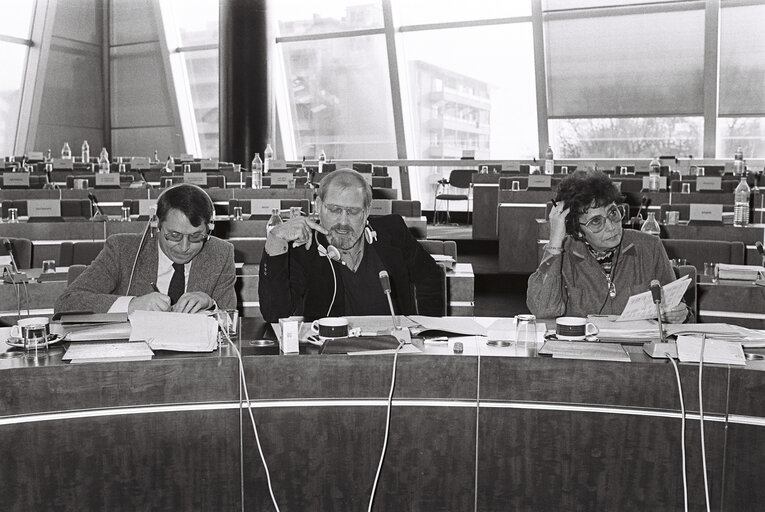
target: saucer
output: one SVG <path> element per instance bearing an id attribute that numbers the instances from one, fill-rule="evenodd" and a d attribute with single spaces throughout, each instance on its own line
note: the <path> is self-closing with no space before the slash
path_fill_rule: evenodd
<path id="1" fill-rule="evenodd" d="M 567 337 L 569 336 L 558 337 L 556 333 L 552 331 L 552 333 L 545 334 L 544 339 L 547 340 L 570 341 L 577 341 L 598 342 L 599 340 L 596 335 L 588 335 L 580 337 Z"/>
<path id="2" fill-rule="evenodd" d="M 57 343 L 62 340 L 62 336 L 57 334 L 48 334 L 46 343 L 38 343 L 36 348 L 43 348 Z M 11 337 L 6 340 L 7 344 L 13 347 L 20 348 L 24 348 L 23 339 L 15 337 Z"/>

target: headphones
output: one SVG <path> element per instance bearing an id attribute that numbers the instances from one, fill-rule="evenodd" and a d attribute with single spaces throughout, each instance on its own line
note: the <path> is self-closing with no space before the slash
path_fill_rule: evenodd
<path id="1" fill-rule="evenodd" d="M 197 185 L 189 183 L 181 183 L 167 188 L 162 191 L 157 198 L 157 203 L 152 208 L 149 223 L 152 230 L 150 235 L 153 239 L 155 231 L 158 229 L 159 220 L 156 214 L 157 207 L 160 200 L 168 191 L 182 187 L 191 187 L 196 189 L 203 194 L 207 201 L 210 209 L 210 221 L 207 225 L 208 233 L 212 232 L 214 228 L 214 223 L 212 220 L 215 214 L 215 208 L 214 203 L 209 195 L 206 191 Z"/>
<path id="2" fill-rule="evenodd" d="M 341 258 L 340 252 L 336 247 L 330 244 L 325 248 L 318 240 L 318 232 L 314 230 L 314 236 L 317 250 L 320 256 L 329 258 L 331 260 L 336 261 L 344 265 L 346 264 Z M 364 236 L 367 243 L 371 244 L 377 240 L 377 234 L 367 220 L 364 230 Z"/>

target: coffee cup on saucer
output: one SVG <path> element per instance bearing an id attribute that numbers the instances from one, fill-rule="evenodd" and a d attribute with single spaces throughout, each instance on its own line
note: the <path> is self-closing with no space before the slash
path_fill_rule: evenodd
<path id="1" fill-rule="evenodd" d="M 588 336 L 596 335 L 599 331 L 598 327 L 583 317 L 560 317 L 556 319 L 556 337 L 561 340 L 583 340 Z"/>
<path id="2" fill-rule="evenodd" d="M 318 335 L 319 341 L 324 341 L 336 338 L 347 337 L 349 332 L 349 323 L 347 318 L 339 317 L 329 317 L 316 320 L 311 324 L 311 331 Z"/>

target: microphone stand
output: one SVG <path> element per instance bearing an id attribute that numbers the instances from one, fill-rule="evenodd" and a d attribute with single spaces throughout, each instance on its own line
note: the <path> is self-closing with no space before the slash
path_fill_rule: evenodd
<path id="1" fill-rule="evenodd" d="M 94 197 L 89 197 L 93 208 L 95 209 L 95 213 L 93 215 L 89 220 L 92 222 L 106 222 L 108 219 L 108 217 L 102 213 L 98 204 Z"/>
<path id="2" fill-rule="evenodd" d="M 666 334 L 664 330 L 661 312 L 661 300 L 655 302 L 659 329 L 660 339 L 660 343 L 666 343 Z"/>

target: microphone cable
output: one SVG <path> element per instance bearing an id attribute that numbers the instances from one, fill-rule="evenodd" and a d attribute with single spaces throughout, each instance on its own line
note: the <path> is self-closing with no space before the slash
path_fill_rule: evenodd
<path id="1" fill-rule="evenodd" d="M 329 254 L 329 250 L 325 250 L 325 256 L 327 259 L 331 269 L 333 276 L 333 293 L 330 305 L 325 316 L 329 317 L 336 298 L 337 290 L 337 277 L 336 272 L 332 263 L 332 259 Z M 314 231 L 314 238 L 317 248 L 317 252 L 320 245 L 318 239 L 318 235 L 316 231 Z"/>
<path id="2" fill-rule="evenodd" d="M 706 333 L 702 333 L 699 360 L 699 374 L 698 381 L 699 403 L 700 429 L 700 436 L 703 471 L 705 495 L 705 503 L 707 512 L 710 512 L 709 488 L 707 472 L 707 466 L 705 446 L 704 420 L 703 405 L 702 382 L 703 360 L 706 338 Z"/>
<path id="3" fill-rule="evenodd" d="M 389 435 L 393 393 L 394 393 L 396 377 L 397 359 L 400 351 L 404 344 L 404 340 L 399 340 L 399 344 L 395 351 L 394 355 L 391 382 L 387 403 L 386 417 L 384 439 L 379 461 L 370 496 L 368 507 L 368 512 L 372 511 L 376 490 L 379 480 L 386 453 Z"/>
<path id="4" fill-rule="evenodd" d="M 682 462 L 682 470 L 684 498 L 684 508 L 685 512 L 688 512 L 688 489 L 687 480 L 686 457 L 685 439 L 686 427 L 686 412 L 685 408 L 679 369 L 673 357 L 667 352 L 665 352 L 665 356 L 669 359 L 673 366 L 676 377 L 681 410 L 681 440 Z"/>
<path id="5" fill-rule="evenodd" d="M 131 269 L 127 288 L 124 296 L 129 296 L 131 286 L 138 259 L 141 251 L 143 247 L 148 233 L 151 226 L 151 218 L 147 223 L 142 235 Z"/>
<path id="6" fill-rule="evenodd" d="M 253 429 L 258 450 L 265 472 L 268 487 L 271 499 L 276 511 L 281 512 L 275 497 L 270 474 L 265 458 L 261 444 L 255 420 L 252 411 L 243 364 L 242 356 L 236 345 L 230 337 L 226 329 L 219 329 L 224 336 L 231 347 L 233 348 L 238 360 L 240 377 L 246 400 L 247 408 Z"/>

